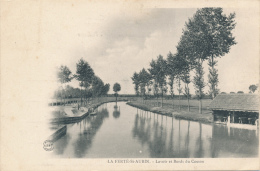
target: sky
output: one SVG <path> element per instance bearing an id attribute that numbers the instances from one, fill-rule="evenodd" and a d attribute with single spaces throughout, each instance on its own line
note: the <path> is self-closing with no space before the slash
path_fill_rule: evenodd
<path id="1" fill-rule="evenodd" d="M 185 23 L 196 12 L 197 8 L 146 8 L 130 4 L 125 4 L 116 6 L 110 3 L 106 6 L 95 3 L 81 3 L 75 4 L 67 2 L 61 6 L 59 3 L 43 4 L 39 14 L 41 19 L 39 39 L 41 42 L 41 54 L 51 61 L 48 66 L 50 70 L 61 65 L 67 65 L 71 70 L 73 74 L 76 72 L 76 64 L 81 57 L 88 62 L 93 69 L 96 75 L 100 77 L 104 82 L 110 84 L 110 93 L 112 93 L 112 86 L 117 81 L 121 86 L 120 94 L 134 94 L 134 86 L 132 82 L 131 77 L 135 71 L 138 72 L 143 68 L 147 69 L 152 59 L 156 59 L 160 53 L 165 59 L 170 51 L 175 54 L 177 44 L 180 39 Z M 235 20 L 237 24 L 233 32 L 237 44 L 231 47 L 230 52 L 221 58 L 218 58 L 219 88 L 221 92 L 241 91 L 248 92 L 249 85 L 258 83 L 259 77 L 259 15 L 257 10 L 245 8 L 223 8 L 225 15 L 235 11 L 236 15 Z M 208 79 L 208 71 L 207 60 L 203 64 L 205 73 L 204 78 L 206 83 Z M 70 84 L 71 86 L 78 87 L 78 82 L 74 79 Z M 194 88 L 192 82 L 190 85 L 191 93 L 194 93 Z M 208 87 L 206 86 L 203 92 L 208 92 Z M 56 80 L 53 76 L 51 79 Z"/>

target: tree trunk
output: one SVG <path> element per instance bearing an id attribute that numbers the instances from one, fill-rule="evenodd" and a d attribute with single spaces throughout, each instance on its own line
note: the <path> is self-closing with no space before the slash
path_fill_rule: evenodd
<path id="1" fill-rule="evenodd" d="M 156 95 L 157 101 L 157 107 L 159 107 L 158 94 Z"/>
<path id="2" fill-rule="evenodd" d="M 189 98 L 189 88 L 187 83 L 186 85 L 187 95 L 188 107 L 188 111 L 190 111 L 190 107 Z"/>
<path id="3" fill-rule="evenodd" d="M 63 85 L 62 87 L 63 82 L 61 82 L 61 105 L 64 105 L 62 104 L 64 100 L 63 99 Z"/>
<path id="4" fill-rule="evenodd" d="M 82 105 L 82 93 L 83 95 L 82 90 L 82 86 L 80 90 L 81 92 L 81 107 Z"/>
<path id="5" fill-rule="evenodd" d="M 116 94 L 116 107 L 117 105 L 117 92 Z"/>
<path id="6" fill-rule="evenodd" d="M 161 87 L 162 94 L 161 101 L 161 107 L 163 107 L 163 87 Z"/>
<path id="7" fill-rule="evenodd" d="M 202 114 L 202 88 L 199 88 L 199 113 Z M 201 65 L 200 64 L 201 68 L 201 72 L 200 75 L 202 75 L 202 64 L 203 62 L 200 58 L 199 61 Z"/>
<path id="8" fill-rule="evenodd" d="M 172 106 L 174 110 L 174 98 L 172 94 Z"/>
<path id="9" fill-rule="evenodd" d="M 189 96 L 187 100 L 188 100 L 188 111 L 190 111 L 190 107 L 189 98 Z"/>
<path id="10" fill-rule="evenodd" d="M 199 102 L 199 113 L 202 114 L 202 99 L 200 97 Z"/>
<path id="11" fill-rule="evenodd" d="M 63 96 L 64 105 L 65 107 L 65 98 L 66 94 L 65 93 L 65 88 L 64 91 L 63 95 L 64 97 Z M 64 85 L 64 82 L 63 83 Z"/>
<path id="12" fill-rule="evenodd" d="M 178 83 L 179 91 L 178 89 L 179 95 L 179 110 L 181 110 L 180 101 L 180 91 L 181 93 L 180 86 L 180 78 L 178 79 Z"/>
<path id="13" fill-rule="evenodd" d="M 215 86 L 217 85 L 213 84 L 212 87 L 212 99 L 216 98 L 215 97 Z M 214 71 L 214 66 L 213 61 L 214 63 L 214 59 L 213 55 L 211 56 L 212 62 L 212 71 Z"/>

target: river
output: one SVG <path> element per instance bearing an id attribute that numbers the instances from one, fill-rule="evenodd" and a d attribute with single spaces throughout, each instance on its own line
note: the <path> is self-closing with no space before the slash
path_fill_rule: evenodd
<path id="1" fill-rule="evenodd" d="M 145 111 L 129 106 L 124 102 L 119 102 L 117 111 L 114 107 L 115 103 L 102 104 L 98 109 L 98 114 L 94 116 L 89 116 L 82 120 L 81 122 L 67 125 L 67 133 L 54 143 L 54 155 L 63 158 L 233 158 L 258 157 L 259 139 L 258 131 L 235 128 L 231 128 L 224 125 L 210 124 L 205 124 L 197 122 L 176 119 L 172 117 L 165 116 Z"/>

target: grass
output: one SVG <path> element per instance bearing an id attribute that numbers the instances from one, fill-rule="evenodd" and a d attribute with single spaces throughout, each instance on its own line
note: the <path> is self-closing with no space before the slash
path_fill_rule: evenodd
<path id="1" fill-rule="evenodd" d="M 193 106 L 191 106 L 190 111 L 188 111 L 187 105 L 183 105 L 186 103 L 183 101 L 180 109 L 178 105 L 176 105 L 173 107 L 170 101 L 171 100 L 166 101 L 163 105 L 163 107 L 158 107 L 157 104 L 156 100 L 147 100 L 144 102 L 143 102 L 139 100 L 135 100 L 137 101 L 132 101 L 127 103 L 128 105 L 139 108 L 140 109 L 153 112 L 156 113 L 162 114 L 163 115 L 174 116 L 175 118 L 188 120 L 197 121 L 205 123 L 211 123 L 213 122 L 213 118 L 211 112 L 212 111 L 207 110 L 207 107 L 204 107 L 202 111 L 202 114 L 199 113 L 198 108 L 199 107 Z M 199 103 L 194 100 L 190 100 L 191 104 L 194 105 Z M 206 104 L 209 104 L 210 102 L 209 100 L 205 100 Z"/>

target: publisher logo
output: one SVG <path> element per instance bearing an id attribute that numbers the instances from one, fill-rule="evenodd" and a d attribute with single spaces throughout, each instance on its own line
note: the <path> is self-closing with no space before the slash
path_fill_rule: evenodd
<path id="1" fill-rule="evenodd" d="M 45 141 L 44 141 L 43 145 L 43 149 L 47 151 L 52 151 L 54 149 L 53 142 L 51 140 L 47 140 Z"/>

